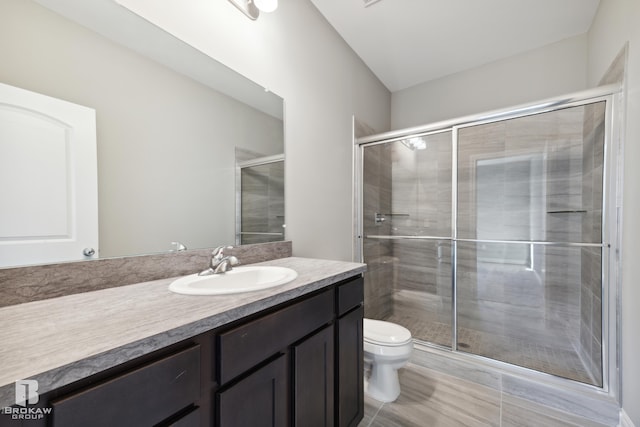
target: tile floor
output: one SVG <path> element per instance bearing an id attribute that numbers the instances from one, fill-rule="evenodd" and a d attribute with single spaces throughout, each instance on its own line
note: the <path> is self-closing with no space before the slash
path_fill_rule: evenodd
<path id="1" fill-rule="evenodd" d="M 600 380 L 591 377 L 574 348 L 560 343 L 569 341 L 561 329 L 549 329 L 548 345 L 537 341 L 526 335 L 509 334 L 468 328 L 460 326 L 458 334 L 459 351 L 475 354 L 577 381 L 589 384 L 600 384 Z M 447 347 L 451 347 L 451 326 L 425 313 L 424 308 L 425 304 L 420 294 L 428 294 L 417 292 L 407 293 L 406 291 L 394 293 L 394 314 L 384 319 L 388 321 L 402 325 L 411 331 L 414 338 L 425 342 L 439 344 Z M 517 324 L 517 318 L 512 320 Z"/>
<path id="2" fill-rule="evenodd" d="M 401 395 L 395 402 L 383 404 L 365 395 L 365 417 L 358 427 L 442 427 L 457 426 L 536 427 L 592 427 L 615 426 L 614 422 L 603 424 L 547 406 L 542 405 L 502 391 L 498 388 L 492 388 L 416 364 L 413 359 L 404 369 L 400 369 Z"/>

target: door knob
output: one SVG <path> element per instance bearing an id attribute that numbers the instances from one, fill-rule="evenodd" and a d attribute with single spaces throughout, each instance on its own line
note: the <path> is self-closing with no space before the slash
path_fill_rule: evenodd
<path id="1" fill-rule="evenodd" d="M 92 248 L 85 248 L 83 251 L 83 255 L 89 257 L 95 255 L 95 250 Z"/>

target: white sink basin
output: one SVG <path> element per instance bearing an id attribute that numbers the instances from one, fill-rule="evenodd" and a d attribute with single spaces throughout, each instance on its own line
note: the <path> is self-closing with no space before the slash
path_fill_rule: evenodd
<path id="1" fill-rule="evenodd" d="M 241 293 L 261 290 L 282 285 L 291 281 L 297 277 L 297 272 L 289 268 L 273 266 L 246 266 L 242 267 L 236 267 L 226 273 L 214 274 L 207 276 L 201 276 L 194 274 L 180 278 L 172 282 L 169 286 L 169 290 L 176 293 L 192 295 L 215 295 Z"/>

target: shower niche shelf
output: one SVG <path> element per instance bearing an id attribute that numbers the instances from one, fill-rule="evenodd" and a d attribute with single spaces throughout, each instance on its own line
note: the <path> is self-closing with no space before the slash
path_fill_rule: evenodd
<path id="1" fill-rule="evenodd" d="M 547 214 L 574 214 L 581 213 L 579 214 L 586 213 L 587 213 L 587 210 L 550 210 L 552 211 L 547 211 Z"/>

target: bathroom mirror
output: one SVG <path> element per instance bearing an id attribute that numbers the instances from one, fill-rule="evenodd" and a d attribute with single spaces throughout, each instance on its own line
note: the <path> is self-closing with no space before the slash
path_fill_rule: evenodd
<path id="1" fill-rule="evenodd" d="M 167 33 L 111 0 L 3 0 L 0 6 L 0 53 L 4 61 L 0 71 L 0 82 L 94 109 L 96 113 L 97 141 L 99 258 L 166 252 L 179 248 L 175 241 L 191 249 L 236 243 L 236 150 L 241 149 L 259 156 L 283 155 L 283 100 L 277 96 Z M 35 258 L 19 265 L 44 263 Z M 79 252 L 77 260 L 88 258 Z"/>

